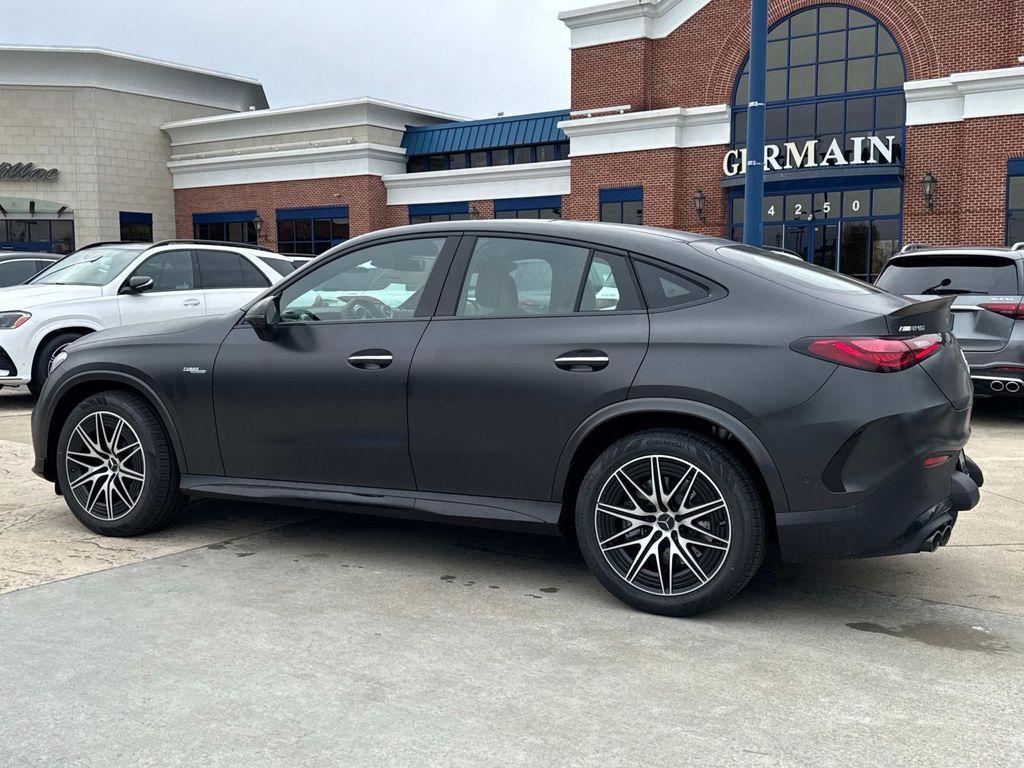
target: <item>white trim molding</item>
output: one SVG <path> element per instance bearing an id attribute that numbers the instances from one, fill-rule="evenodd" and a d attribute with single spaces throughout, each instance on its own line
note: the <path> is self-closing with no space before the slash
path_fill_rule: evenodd
<path id="1" fill-rule="evenodd" d="M 173 189 L 184 189 L 202 187 L 366 175 L 384 176 L 405 171 L 406 161 L 405 150 L 399 147 L 365 143 L 315 147 L 224 156 L 173 160 L 166 164 L 173 177 Z"/>
<path id="2" fill-rule="evenodd" d="M 711 0 L 619 0 L 614 2 L 560 12 L 559 18 L 570 30 L 570 48 L 579 48 L 639 38 L 664 38 L 688 20 L 706 5 Z"/>
<path id="3" fill-rule="evenodd" d="M 727 104 L 696 107 L 679 107 L 562 121 L 558 125 L 570 139 L 570 157 L 639 151 L 666 148 L 682 148 L 728 144 L 730 140 L 730 126 L 731 110 Z"/>
<path id="4" fill-rule="evenodd" d="M 947 77 L 927 80 L 907 81 L 904 86 L 907 103 L 906 122 L 908 126 L 955 122 L 971 118 L 1024 114 L 1024 66 L 1008 68 L 954 73 Z"/>
<path id="5" fill-rule="evenodd" d="M 383 180 L 387 190 L 387 205 L 394 205 L 470 201 L 570 194 L 570 160 L 555 161 L 513 165 L 496 166 L 384 176 Z"/>
<path id="6" fill-rule="evenodd" d="M 369 125 L 402 131 L 409 125 L 426 125 L 465 119 L 458 116 L 371 97 L 362 97 L 336 102 L 259 110 L 189 119 L 165 123 L 161 127 L 170 137 L 172 147 L 273 135 Z"/>
<path id="7" fill-rule="evenodd" d="M 267 108 L 267 101 L 262 85 L 255 79 L 100 48 L 69 46 L 42 46 L 0 45 L 0 85 L 72 87 L 92 87 L 235 111 Z"/>

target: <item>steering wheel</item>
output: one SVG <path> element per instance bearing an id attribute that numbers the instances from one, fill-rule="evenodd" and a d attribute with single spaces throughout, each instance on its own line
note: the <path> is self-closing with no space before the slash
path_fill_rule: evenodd
<path id="1" fill-rule="evenodd" d="M 320 321 L 320 318 L 314 313 L 308 309 L 304 308 L 300 309 L 296 309 L 286 310 L 282 315 L 282 319 L 298 321 Z"/>
<path id="2" fill-rule="evenodd" d="M 394 311 L 390 306 L 379 300 L 373 297 L 367 296 L 359 296 L 351 299 L 346 306 L 346 315 L 351 318 L 356 319 L 392 319 L 394 316 Z"/>

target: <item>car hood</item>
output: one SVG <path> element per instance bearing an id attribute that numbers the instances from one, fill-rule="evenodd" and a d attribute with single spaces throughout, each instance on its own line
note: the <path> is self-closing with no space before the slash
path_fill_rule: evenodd
<path id="1" fill-rule="evenodd" d="M 102 286 L 78 285 L 28 284 L 0 288 L 0 311 L 24 310 L 31 311 L 34 307 L 65 302 L 101 297 L 103 293 Z"/>
<path id="2" fill-rule="evenodd" d="M 131 324 L 112 328 L 89 334 L 74 343 L 73 349 L 77 350 L 120 343 L 124 341 L 145 338 L 158 338 L 174 337 L 168 341 L 180 340 L 184 342 L 219 342 L 236 323 L 242 314 L 236 312 L 212 317 L 203 316 L 175 319 L 156 322 Z"/>

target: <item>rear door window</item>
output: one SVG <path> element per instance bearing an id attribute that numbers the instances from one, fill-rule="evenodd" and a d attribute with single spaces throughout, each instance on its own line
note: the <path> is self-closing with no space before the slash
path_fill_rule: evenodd
<path id="1" fill-rule="evenodd" d="M 476 241 L 456 312 L 457 316 L 487 316 L 544 315 L 569 313 L 574 311 L 590 253 L 588 249 L 559 243 L 502 237 L 480 237 Z"/>
<path id="2" fill-rule="evenodd" d="M 6 287 L 20 284 L 24 282 L 34 275 L 38 270 L 36 261 L 27 259 L 16 259 L 12 260 L 0 262 L 0 286 Z"/>
<path id="3" fill-rule="evenodd" d="M 238 254 L 228 251 L 199 250 L 197 256 L 203 289 L 222 289 L 256 287 L 265 287 L 270 284 L 266 277 L 254 266 Z"/>
<path id="4" fill-rule="evenodd" d="M 1016 263 L 1011 259 L 994 256 L 960 256 L 911 256 L 895 259 L 883 272 L 876 281 L 876 285 L 892 293 L 906 295 L 957 295 L 964 294 L 999 295 L 1016 295 L 1020 293 Z"/>

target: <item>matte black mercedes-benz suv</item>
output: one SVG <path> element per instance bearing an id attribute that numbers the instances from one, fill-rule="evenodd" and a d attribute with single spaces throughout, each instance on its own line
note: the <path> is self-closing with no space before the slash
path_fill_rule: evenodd
<path id="1" fill-rule="evenodd" d="M 651 228 L 569 222 L 499 220 L 427 224 L 378 232 L 349 241 L 284 279 L 243 310 L 218 317 L 121 328 L 89 335 L 59 355 L 32 417 L 37 473 L 53 481 L 76 517 L 92 531 L 115 536 L 139 535 L 168 524 L 190 496 L 236 498 L 575 532 L 588 565 L 615 596 L 646 611 L 685 616 L 731 598 L 753 577 L 770 545 L 787 561 L 930 551 L 947 541 L 958 512 L 976 505 L 981 473 L 961 451 L 968 438 L 972 388 L 964 357 L 950 332 L 950 297 L 917 303 L 790 258 L 709 237 Z"/>

